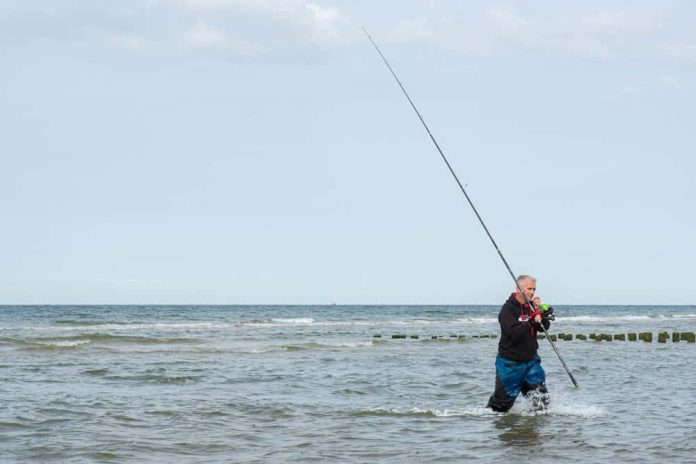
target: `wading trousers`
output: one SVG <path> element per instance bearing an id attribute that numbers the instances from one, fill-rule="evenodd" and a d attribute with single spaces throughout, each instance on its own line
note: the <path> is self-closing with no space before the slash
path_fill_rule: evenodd
<path id="1" fill-rule="evenodd" d="M 525 396 L 532 399 L 534 409 L 543 409 L 548 405 L 549 401 L 548 391 L 545 384 L 545 373 L 541 365 L 541 358 L 536 354 L 532 360 L 525 362 L 518 362 L 505 359 L 497 355 L 496 360 L 496 377 L 495 390 L 488 402 L 487 407 L 499 412 L 506 412 L 511 408 L 520 392 Z"/>

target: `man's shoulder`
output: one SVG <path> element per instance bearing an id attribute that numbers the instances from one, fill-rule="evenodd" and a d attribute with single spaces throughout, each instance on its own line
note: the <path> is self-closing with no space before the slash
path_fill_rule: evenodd
<path id="1" fill-rule="evenodd" d="M 503 305 L 503 307 L 507 306 L 518 307 L 520 306 L 520 304 L 512 294 L 505 302 Z"/>
<path id="2" fill-rule="evenodd" d="M 511 297 L 503 304 L 501 308 L 501 312 L 506 311 L 514 311 L 516 310 L 521 306 Z"/>

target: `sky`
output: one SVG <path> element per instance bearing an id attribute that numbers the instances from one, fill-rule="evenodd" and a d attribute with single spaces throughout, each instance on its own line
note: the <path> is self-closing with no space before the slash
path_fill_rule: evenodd
<path id="1" fill-rule="evenodd" d="M 360 28 L 365 27 L 379 44 L 424 117 L 515 273 L 536 275 L 541 300 L 554 304 L 696 304 L 696 215 L 694 110 L 696 106 L 696 3 L 685 1 L 550 1 L 181 0 L 0 0 L 0 304 L 501 304 L 515 285 L 402 93 Z"/>

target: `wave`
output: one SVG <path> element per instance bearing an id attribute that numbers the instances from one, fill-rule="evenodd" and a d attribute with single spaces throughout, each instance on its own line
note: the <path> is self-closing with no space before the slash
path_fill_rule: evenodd
<path id="1" fill-rule="evenodd" d="M 75 347 L 91 343 L 91 340 L 51 340 L 47 341 L 35 341 L 29 342 L 48 347 L 55 347 L 66 348 Z"/>
<path id="2" fill-rule="evenodd" d="M 97 331 L 110 331 L 141 330 L 184 331 L 202 329 L 207 330 L 224 327 L 225 324 L 221 325 L 214 322 L 188 322 L 166 323 L 153 323 L 122 321 L 85 321 L 75 324 L 68 321 L 55 321 L 60 327 L 50 326 L 44 326 L 26 327 L 32 330 L 44 331 L 67 330 L 65 331 L 83 330 L 87 329 Z"/>
<path id="3" fill-rule="evenodd" d="M 31 426 L 27 424 L 19 422 L 3 421 L 5 420 L 1 421 L 0 422 L 0 430 L 19 430 L 31 428 Z"/>
<path id="4" fill-rule="evenodd" d="M 82 371 L 83 374 L 91 376 L 101 376 L 106 374 L 110 371 L 109 370 L 108 368 L 97 368 L 93 369 L 89 369 Z"/>
<path id="5" fill-rule="evenodd" d="M 401 417 L 405 416 L 410 417 L 431 417 L 436 418 L 471 416 L 493 416 L 498 414 L 490 409 L 482 407 L 477 407 L 466 409 L 451 410 L 447 409 L 424 409 L 416 407 L 409 409 L 403 410 L 395 408 L 386 408 L 378 407 L 352 412 L 350 415 L 361 417 L 366 416 L 382 416 Z"/>
<path id="6" fill-rule="evenodd" d="M 107 320 L 86 320 L 64 319 L 54 320 L 54 323 L 59 325 L 82 326 L 97 326 L 112 325 L 116 325 L 120 326 L 125 325 L 142 324 L 144 321 L 129 321 Z"/>
<path id="7" fill-rule="evenodd" d="M 166 368 L 158 368 L 148 369 L 142 372 L 136 373 L 116 373 L 108 368 L 95 368 L 82 370 L 82 374 L 92 377 L 97 377 L 104 380 L 112 381 L 143 382 L 148 383 L 173 384 L 179 384 L 193 382 L 197 382 L 203 379 L 204 375 L 185 373 L 167 372 Z"/>
<path id="8" fill-rule="evenodd" d="M 587 418 L 591 418 L 602 417 L 607 415 L 606 411 L 600 407 L 591 405 L 573 404 L 565 403 L 567 404 L 552 404 L 548 411 L 548 415 L 561 416 L 569 416 Z"/>
<path id="9" fill-rule="evenodd" d="M 104 346 L 103 349 L 119 353 L 141 353 L 145 354 L 160 353 L 188 353 L 214 355 L 259 355 L 284 352 L 293 352 L 315 350 L 337 351 L 369 348 L 384 342 L 377 340 L 363 341 L 354 342 L 304 342 L 270 345 L 257 345 L 235 346 L 196 344 L 181 344 L 175 347 L 164 345 L 118 345 Z"/>
<path id="10" fill-rule="evenodd" d="M 100 375 L 100 378 L 109 381 L 134 382 L 161 384 L 182 384 L 202 381 L 203 376 L 199 375 L 177 375 L 155 374 L 135 374 L 133 375 Z"/>
<path id="11" fill-rule="evenodd" d="M 489 324 L 498 323 L 497 317 L 493 318 L 494 317 L 469 317 L 465 318 L 455 319 L 453 322 L 459 324 Z"/>
<path id="12" fill-rule="evenodd" d="M 472 327 L 497 325 L 497 318 L 482 316 L 468 316 L 451 319 L 429 319 L 425 318 L 373 320 L 358 319 L 348 320 L 317 320 L 311 317 L 254 319 L 243 321 L 188 321 L 166 322 L 75 320 L 70 319 L 56 320 L 53 325 L 29 325 L 0 327 L 0 331 L 6 333 L 19 330 L 29 330 L 33 332 L 64 332 L 71 333 L 88 331 L 97 333 L 108 332 L 187 332 L 202 332 L 226 330 L 233 331 L 238 330 L 292 327 L 333 328 L 367 327 L 383 331 L 390 327 L 399 327 L 404 329 L 408 327 L 455 326 Z M 580 314 L 564 315 L 562 311 L 557 311 L 556 324 L 580 324 L 645 323 L 649 324 L 670 321 L 696 321 L 696 314 L 623 314 L 619 315 L 601 314 Z"/>
<path id="13" fill-rule="evenodd" d="M 269 320 L 274 323 L 283 324 L 293 325 L 297 324 L 301 325 L 312 324 L 316 321 L 312 318 L 273 318 Z"/>
<path id="14" fill-rule="evenodd" d="M 23 338 L 0 337 L 0 345 L 7 345 L 29 350 L 35 350 L 75 348 L 93 343 L 106 344 L 140 344 L 151 345 L 174 344 L 196 344 L 202 341 L 190 338 L 171 338 L 125 335 L 119 335 L 99 333 L 92 333 L 63 337 L 49 337 Z"/>
<path id="15" fill-rule="evenodd" d="M 547 409 L 541 411 L 533 409 L 531 401 L 524 399 L 517 402 L 509 413 L 525 416 L 547 415 L 552 416 L 567 416 L 585 418 L 594 418 L 606 416 L 607 412 L 602 408 L 598 406 L 579 403 L 571 398 L 568 394 L 555 395 L 551 394 L 551 403 Z"/>
<path id="16" fill-rule="evenodd" d="M 144 331 L 148 330 L 178 332 L 236 329 L 248 327 L 272 327 L 313 325 L 317 324 L 313 318 L 298 318 L 282 319 L 275 318 L 264 320 L 253 320 L 246 322 L 176 322 L 168 323 L 156 322 L 148 323 L 140 321 L 136 322 L 128 321 L 80 321 L 64 320 L 54 321 L 56 325 L 0 327 L 0 331 L 6 331 L 22 329 L 45 332 L 50 331 L 61 331 L 70 332 L 87 330 L 100 332 L 105 331 Z M 333 321 L 321 323 L 316 325 L 350 325 L 351 321 L 342 322 Z M 374 322 L 365 321 L 365 325 L 374 325 Z"/>
<path id="17" fill-rule="evenodd" d="M 358 327 L 395 326 L 420 326 L 443 325 L 461 325 L 465 326 L 486 325 L 496 325 L 498 321 L 497 317 L 473 317 L 468 317 L 452 319 L 411 319 L 389 320 L 375 320 L 317 321 L 312 318 L 280 319 L 273 319 L 265 321 L 242 322 L 234 325 L 238 327 L 270 327 L 291 325 L 321 327 Z M 615 316 L 575 315 L 566 316 L 558 314 L 555 322 L 584 323 L 595 323 L 644 321 L 655 322 L 673 319 L 684 320 L 696 319 L 696 314 L 672 315 L 619 315 Z"/>
<path id="18" fill-rule="evenodd" d="M 507 414 L 527 416 L 538 415 L 561 416 L 569 416 L 585 418 L 593 418 L 606 416 L 606 411 L 598 406 L 567 403 L 552 404 L 549 408 L 543 411 L 534 411 L 527 402 L 520 402 L 508 413 L 499 413 L 483 406 L 459 409 L 448 409 L 422 408 L 416 407 L 409 409 L 388 408 L 380 407 L 355 411 L 349 414 L 357 417 L 370 416 L 407 417 L 430 417 L 434 418 L 499 416 Z"/>
<path id="19" fill-rule="evenodd" d="M 375 345 L 375 342 L 371 341 L 349 342 L 313 342 L 277 345 L 268 346 L 259 348 L 249 348 L 233 350 L 232 351 L 239 354 L 260 354 L 284 351 L 297 351 L 323 349 L 329 350 L 342 349 L 355 349 L 371 347 Z"/>
<path id="20" fill-rule="evenodd" d="M 181 343 L 188 344 L 201 342 L 201 340 L 193 338 L 171 337 L 155 337 L 131 335 L 119 335 L 100 333 L 94 333 L 90 334 L 84 334 L 73 337 L 65 337 L 68 339 L 87 340 L 95 342 L 120 342 L 146 344 L 172 344 Z"/>
<path id="21" fill-rule="evenodd" d="M 237 327 L 269 327 L 295 325 L 299 326 L 328 327 L 364 327 L 387 326 L 417 326 L 451 324 L 488 324 L 497 323 L 497 318 L 477 317 L 469 318 L 447 319 L 414 319 L 382 320 L 378 319 L 372 320 L 318 321 L 312 318 L 280 319 L 275 318 L 268 320 L 260 321 L 242 322 L 234 325 Z"/>

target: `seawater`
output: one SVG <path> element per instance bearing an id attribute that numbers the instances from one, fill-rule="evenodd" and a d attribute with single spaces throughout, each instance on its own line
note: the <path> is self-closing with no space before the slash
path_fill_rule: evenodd
<path id="1" fill-rule="evenodd" d="M 612 458 L 621 462 L 696 462 L 696 409 L 694 405 L 696 345 L 688 343 L 560 341 L 556 344 L 582 387 L 575 390 L 547 340 L 539 343 L 552 400 L 549 411 L 535 414 L 522 398 L 508 414 L 499 414 L 483 408 L 493 388 L 497 340 L 471 336 L 499 332 L 495 306 L 0 306 L 0 462 L 159 462 L 166 463 L 255 462 L 496 462 L 532 459 L 537 462 L 594 461 Z M 696 306 L 558 306 L 552 333 L 563 332 L 696 331 Z M 391 340 L 395 334 L 420 335 L 419 339 Z M 431 341 L 432 334 L 447 337 Z M 467 335 L 453 340 L 449 335 Z"/>

